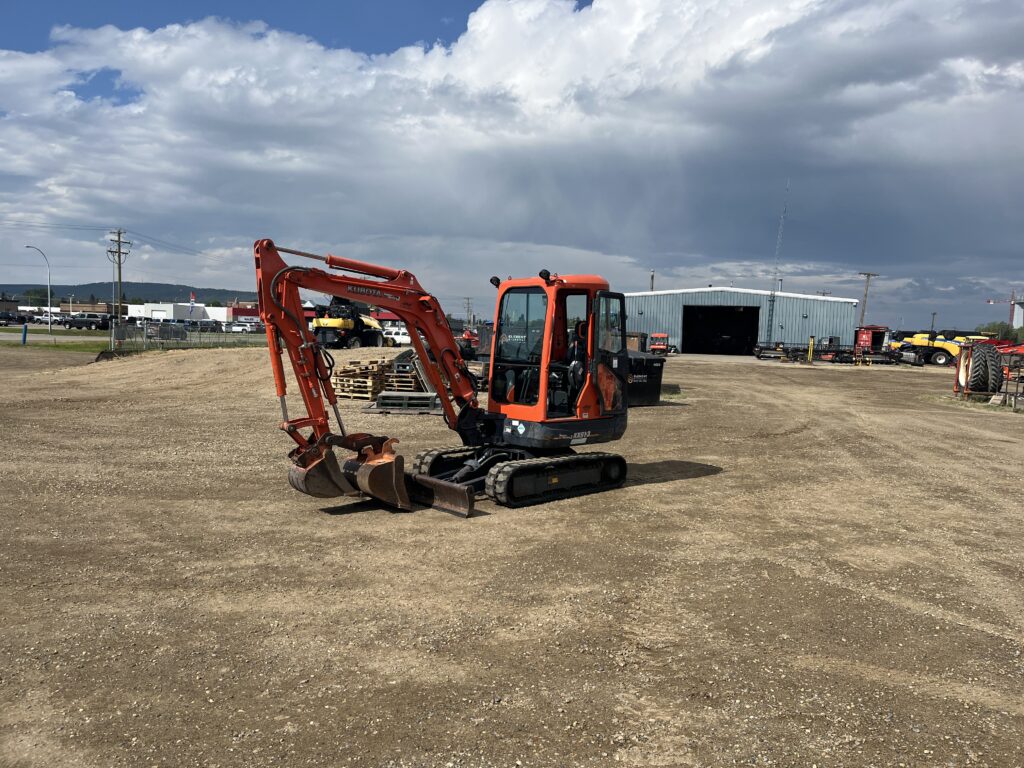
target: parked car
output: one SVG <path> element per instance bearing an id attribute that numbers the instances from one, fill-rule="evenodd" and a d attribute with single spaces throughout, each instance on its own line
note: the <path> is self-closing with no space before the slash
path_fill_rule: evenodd
<path id="1" fill-rule="evenodd" d="M 265 326 L 262 322 L 254 321 L 235 321 L 226 329 L 233 333 L 260 333 L 265 332 Z"/>
<path id="2" fill-rule="evenodd" d="M 201 333 L 214 332 L 223 332 L 224 328 L 219 321 L 208 319 L 203 319 L 199 320 L 190 320 L 185 322 L 189 331 L 197 331 Z"/>
<path id="3" fill-rule="evenodd" d="M 65 329 L 76 329 L 107 330 L 110 326 L 110 319 L 108 315 L 100 313 L 95 313 L 81 312 L 69 317 L 64 318 L 63 325 Z"/>
<path id="4" fill-rule="evenodd" d="M 408 333 L 405 329 L 395 328 L 388 328 L 383 331 L 385 346 L 399 346 L 411 344 L 411 339 Z"/>
<path id="5" fill-rule="evenodd" d="M 15 325 L 23 325 L 30 321 L 28 317 L 13 312 L 5 311 L 0 313 L 0 325 L 4 326 Z"/>
<path id="6" fill-rule="evenodd" d="M 179 341 L 187 339 L 187 330 L 183 323 L 169 319 L 150 319 L 146 325 L 146 337 L 150 339 L 171 340 L 177 340 Z"/>
<path id="7" fill-rule="evenodd" d="M 47 324 L 62 324 L 64 317 L 58 313 L 51 314 L 46 312 L 33 315 L 32 320 L 33 323 L 46 325 Z"/>

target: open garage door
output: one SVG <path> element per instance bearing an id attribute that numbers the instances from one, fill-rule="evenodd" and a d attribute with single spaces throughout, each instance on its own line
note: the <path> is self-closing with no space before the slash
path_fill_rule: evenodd
<path id="1" fill-rule="evenodd" d="M 759 324 L 759 307 L 747 306 L 685 306 L 683 314 L 683 331 L 681 353 L 751 355 L 757 342 Z"/>

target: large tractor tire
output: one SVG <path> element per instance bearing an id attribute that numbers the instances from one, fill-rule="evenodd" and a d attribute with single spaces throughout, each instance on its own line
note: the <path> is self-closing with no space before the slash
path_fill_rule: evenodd
<path id="1" fill-rule="evenodd" d="M 975 388 L 973 377 L 971 381 L 971 387 L 972 391 L 995 393 L 1002 389 L 1003 379 L 1003 372 L 1001 356 L 996 348 L 988 343 L 974 346 L 972 358 L 983 361 L 985 372 L 985 379 L 981 387 Z"/>
<path id="2" fill-rule="evenodd" d="M 980 345 L 974 347 L 972 351 L 969 367 L 967 374 L 967 386 L 971 392 L 985 393 L 989 391 L 989 356 L 984 352 L 985 346 Z"/>
<path id="3" fill-rule="evenodd" d="M 354 336 L 348 341 L 347 348 L 352 349 L 357 349 L 362 347 L 362 341 L 358 336 Z"/>
<path id="4" fill-rule="evenodd" d="M 942 366 L 947 365 L 952 361 L 953 357 L 950 353 L 945 350 L 939 349 L 934 352 L 931 357 L 930 362 L 936 365 Z"/>
<path id="5" fill-rule="evenodd" d="M 374 332 L 367 338 L 368 346 L 377 347 L 384 347 L 384 335 L 380 332 Z"/>

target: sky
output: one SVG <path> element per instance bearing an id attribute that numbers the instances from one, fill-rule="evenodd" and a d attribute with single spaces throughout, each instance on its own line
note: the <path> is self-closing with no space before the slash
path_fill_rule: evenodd
<path id="1" fill-rule="evenodd" d="M 657 289 L 723 285 L 768 289 L 777 268 L 786 290 L 861 298 L 864 271 L 874 271 L 867 320 L 902 327 L 961 326 L 1003 319 L 1009 308 L 985 303 L 1024 288 L 1024 141 L 1024 5 L 1017 0 L 593 0 L 294 2 L 9 2 L 0 16 L 0 283 L 43 282 L 45 273 L 29 243 L 46 251 L 55 283 L 79 283 L 108 277 L 107 229 L 124 227 L 133 243 L 124 278 L 252 290 L 252 241 L 265 237 L 300 250 L 336 253 L 409 269 L 458 316 L 468 295 L 479 312 L 489 312 L 494 295 L 488 277 L 552 272 L 603 274 L 618 291 L 644 290 L 654 268 Z"/>

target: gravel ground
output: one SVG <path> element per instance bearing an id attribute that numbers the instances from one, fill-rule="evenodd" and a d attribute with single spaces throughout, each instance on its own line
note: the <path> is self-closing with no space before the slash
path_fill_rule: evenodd
<path id="1" fill-rule="evenodd" d="M 480 502 L 485 515 L 466 521 L 433 509 L 400 515 L 357 500 L 328 507 L 287 487 L 284 437 L 263 349 L 172 352 L 78 367 L 75 353 L 12 349 L 1 354 L 0 429 L 8 441 L 0 561 L 0 766 L 546 766 L 550 765 L 1017 766 L 1024 764 L 1024 524 L 1019 481 L 1024 455 L 1021 416 L 949 401 L 950 371 L 793 365 L 677 357 L 667 363 L 666 378 L 684 389 L 660 406 L 635 410 L 619 450 L 630 463 L 631 480 L 622 490 L 516 511 Z M 453 441 L 439 418 L 369 415 L 351 403 L 343 408 L 350 428 L 399 436 L 406 454 Z"/>

